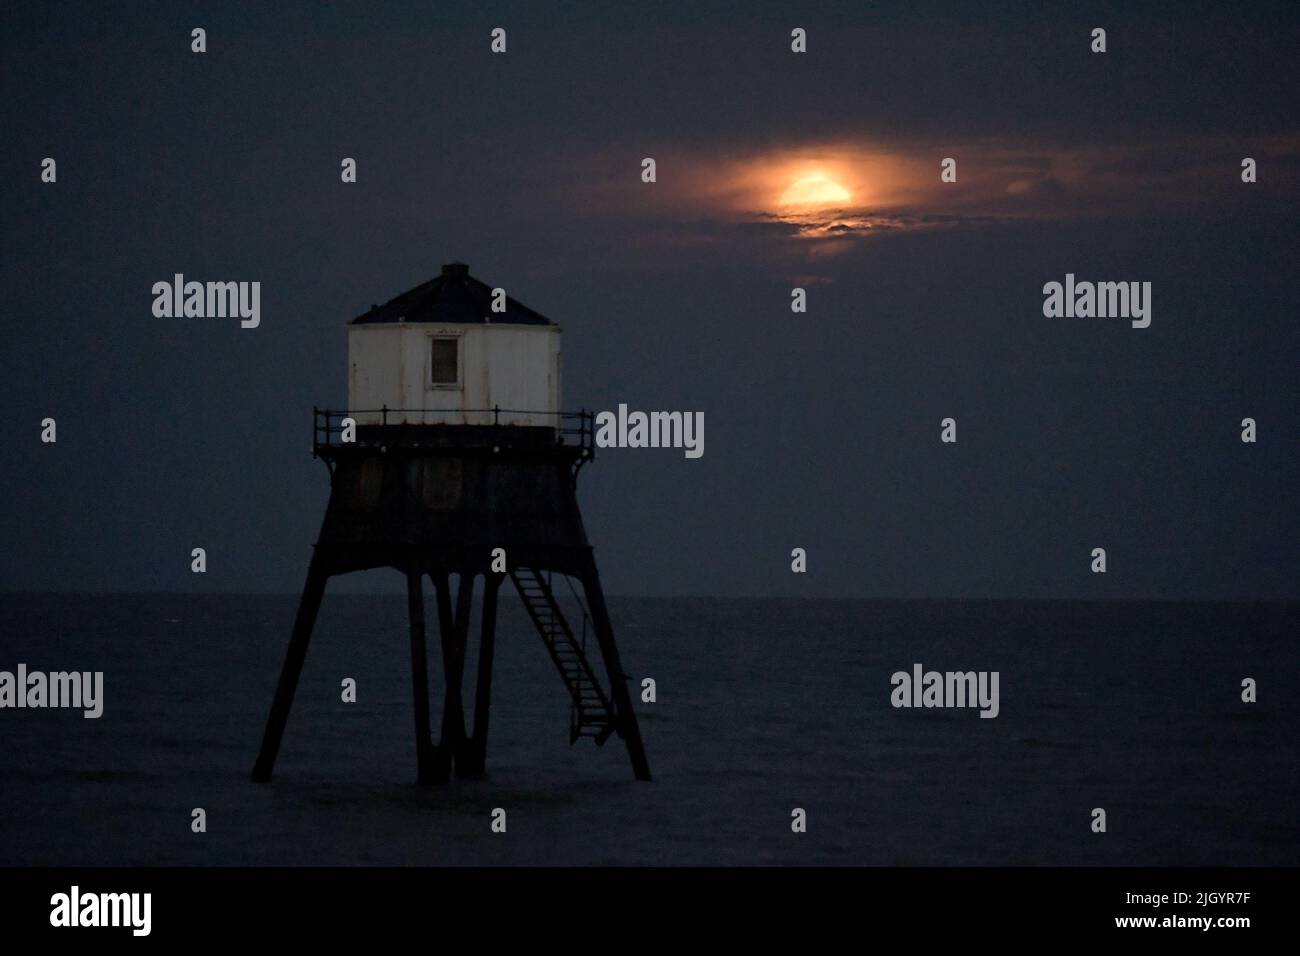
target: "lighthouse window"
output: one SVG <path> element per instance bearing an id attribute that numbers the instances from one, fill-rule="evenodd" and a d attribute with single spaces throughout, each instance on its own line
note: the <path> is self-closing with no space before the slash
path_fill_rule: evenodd
<path id="1" fill-rule="evenodd" d="M 435 337 L 431 340 L 430 385 L 435 386 L 459 386 L 459 338 L 451 337 Z"/>

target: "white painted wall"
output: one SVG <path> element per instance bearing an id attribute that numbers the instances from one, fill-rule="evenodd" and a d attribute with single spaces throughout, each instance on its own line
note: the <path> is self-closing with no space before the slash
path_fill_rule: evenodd
<path id="1" fill-rule="evenodd" d="M 491 424 L 491 414 L 462 414 L 468 410 L 500 408 L 534 413 L 560 411 L 560 329 L 557 325 L 385 323 L 349 326 L 349 408 L 358 424 L 377 424 L 382 417 L 377 410 L 382 408 L 416 410 L 416 414 L 388 414 L 388 424 Z M 455 386 L 430 385 L 431 337 L 452 336 L 460 339 L 460 382 Z M 557 426 L 555 417 L 501 413 L 499 424 Z M 459 414 L 418 414 L 422 411 Z"/>

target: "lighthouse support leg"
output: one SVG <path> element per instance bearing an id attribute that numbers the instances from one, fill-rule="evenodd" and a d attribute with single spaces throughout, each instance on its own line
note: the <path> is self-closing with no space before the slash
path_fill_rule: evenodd
<path id="1" fill-rule="evenodd" d="M 487 574 L 485 579 L 482 609 L 480 648 L 478 658 L 472 735 L 457 763 L 457 774 L 465 776 L 481 776 L 485 771 L 486 746 L 489 722 L 491 682 L 494 652 L 496 617 L 498 592 L 503 578 L 497 574 Z"/>
<path id="2" fill-rule="evenodd" d="M 306 581 L 296 616 L 293 630 L 265 730 L 262 744 L 252 774 L 252 779 L 257 782 L 266 782 L 270 780 L 318 611 L 328 577 L 318 556 L 314 554 L 309 567 Z"/>
<path id="3" fill-rule="evenodd" d="M 422 573 L 410 570 L 407 574 L 408 606 L 410 633 L 417 762 L 417 782 L 422 785 L 435 782 L 435 754 L 431 736 L 426 643 L 422 586 Z"/>
<path id="4" fill-rule="evenodd" d="M 475 574 L 462 571 L 458 575 L 458 584 L 454 618 L 456 645 L 456 670 L 455 679 L 457 694 L 461 697 L 459 726 L 454 752 L 454 771 L 457 776 L 466 775 L 461 762 L 467 757 L 469 745 L 464 716 L 463 688 L 465 664 L 468 656 L 468 635 L 475 588 Z"/>
<path id="5" fill-rule="evenodd" d="M 612 698 L 616 710 L 617 732 L 626 744 L 636 780 L 650 781 L 652 778 L 631 699 L 615 642 L 594 559 L 589 556 L 584 562 L 582 578 L 584 592 L 606 669 Z"/>
<path id="6" fill-rule="evenodd" d="M 460 748 L 465 735 L 461 683 L 463 667 L 463 645 L 459 639 L 456 618 L 452 610 L 449 577 L 446 572 L 439 571 L 431 575 L 436 588 L 445 685 L 444 706 L 436 773 L 436 782 L 445 782 L 450 779 L 454 756 Z"/>

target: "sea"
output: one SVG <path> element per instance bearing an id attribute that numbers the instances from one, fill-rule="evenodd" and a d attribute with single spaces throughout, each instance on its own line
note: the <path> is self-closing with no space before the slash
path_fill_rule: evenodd
<path id="1" fill-rule="evenodd" d="M 502 599 L 485 778 L 417 786 L 406 598 L 330 595 L 323 603 L 272 782 L 249 779 L 296 609 L 296 595 L 0 595 L 0 669 L 104 671 L 104 716 L 86 720 L 78 710 L 0 709 L 0 866 L 138 865 L 513 866 L 524 865 L 1243 866 L 1300 864 L 1300 669 L 1298 604 L 611 598 L 609 604 L 654 780 L 636 782 L 622 741 L 569 743 L 566 689 L 519 602 Z M 981 719 L 978 708 L 899 708 L 891 703 L 893 673 L 926 670 L 999 672 L 999 716 Z M 429 652 L 435 736 L 442 707 L 440 647 L 431 626 Z M 475 660 L 470 653 L 465 694 L 472 700 Z M 342 700 L 347 678 L 355 680 L 356 702 Z M 654 701 L 641 700 L 644 679 L 654 680 Z M 1241 699 L 1246 679 L 1255 681 L 1255 702 Z"/>

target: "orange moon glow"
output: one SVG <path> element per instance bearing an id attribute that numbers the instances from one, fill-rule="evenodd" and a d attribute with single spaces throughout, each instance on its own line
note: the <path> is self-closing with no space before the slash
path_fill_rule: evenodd
<path id="1" fill-rule="evenodd" d="M 779 200 L 782 205 L 810 208 L 831 206 L 845 202 L 851 198 L 850 192 L 839 184 L 823 175 L 811 175 L 797 180 L 786 189 Z"/>

